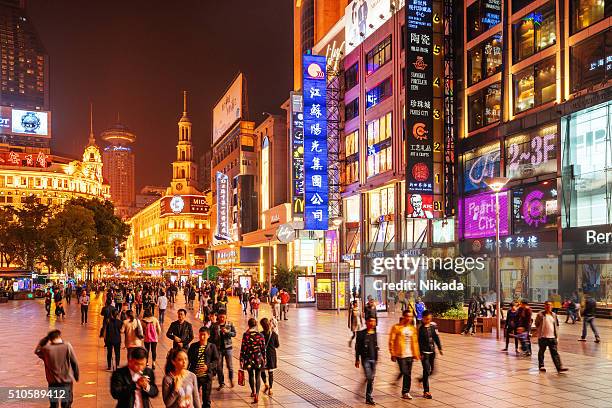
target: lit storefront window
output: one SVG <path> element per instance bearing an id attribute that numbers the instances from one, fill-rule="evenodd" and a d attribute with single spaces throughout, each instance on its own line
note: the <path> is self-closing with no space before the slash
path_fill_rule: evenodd
<path id="1" fill-rule="evenodd" d="M 366 74 L 369 75 L 377 71 L 381 67 L 391 60 L 392 53 L 391 40 L 391 36 L 389 36 L 378 44 L 371 50 L 366 54 Z"/>
<path id="2" fill-rule="evenodd" d="M 347 185 L 353 183 L 357 181 L 359 176 L 359 166 L 358 143 L 359 142 L 358 131 L 357 130 L 345 136 L 345 154 L 346 158 L 345 171 L 345 184 Z"/>
<path id="3" fill-rule="evenodd" d="M 571 3 L 572 25 L 572 33 L 575 33 L 600 21 L 604 18 L 612 15 L 612 1 L 608 0 L 572 0 Z"/>
<path id="4" fill-rule="evenodd" d="M 468 121 L 468 126 L 469 132 L 500 121 L 501 105 L 501 87 L 500 83 L 495 83 L 469 96 L 468 97 L 468 108 L 469 112 Z"/>
<path id="5" fill-rule="evenodd" d="M 392 91 L 391 78 L 389 77 L 373 88 L 367 91 L 366 96 L 366 110 L 378 104 L 387 98 L 392 95 Z"/>
<path id="6" fill-rule="evenodd" d="M 470 86 L 479 82 L 483 79 L 490 77 L 501 71 L 502 57 L 502 49 L 501 34 L 497 34 L 468 51 L 468 80 Z"/>
<path id="7" fill-rule="evenodd" d="M 552 57 L 536 64 L 514 75 L 513 77 L 515 93 L 514 102 L 515 102 L 514 113 L 516 114 L 551 101 L 554 101 L 556 97 L 556 88 L 555 59 Z"/>
<path id="8" fill-rule="evenodd" d="M 612 78 L 612 30 L 610 29 L 589 38 L 572 47 L 570 54 L 570 65 L 571 73 L 570 75 L 571 91 L 576 92 L 603 83 Z"/>
<path id="9" fill-rule="evenodd" d="M 467 8 L 466 25 L 467 23 L 467 35 L 468 41 L 473 39 L 490 29 L 501 22 L 501 0 L 481 0 L 475 2 Z"/>
<path id="10" fill-rule="evenodd" d="M 369 239 L 370 241 L 370 251 L 380 251 L 388 249 L 389 243 L 393 241 L 395 231 L 393 219 L 394 211 L 394 187 L 385 187 L 368 193 L 369 203 L 370 231 Z"/>
<path id="11" fill-rule="evenodd" d="M 392 169 L 392 150 L 391 146 L 392 126 L 392 114 L 390 112 L 385 115 L 372 121 L 367 124 L 367 176 L 370 177 Z"/>
<path id="12" fill-rule="evenodd" d="M 550 3 L 525 16 L 517 23 L 513 25 L 514 41 L 513 59 L 515 63 L 524 59 L 556 43 L 555 16 L 555 2 Z"/>

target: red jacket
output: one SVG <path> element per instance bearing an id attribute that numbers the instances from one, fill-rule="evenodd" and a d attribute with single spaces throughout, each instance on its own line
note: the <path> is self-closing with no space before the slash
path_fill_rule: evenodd
<path id="1" fill-rule="evenodd" d="M 280 295 L 281 303 L 282 304 L 288 304 L 290 299 L 290 297 L 288 293 L 284 292 Z"/>

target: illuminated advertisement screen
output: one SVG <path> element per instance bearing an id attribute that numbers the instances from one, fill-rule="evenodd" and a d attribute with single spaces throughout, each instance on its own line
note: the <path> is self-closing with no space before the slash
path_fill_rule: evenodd
<path id="1" fill-rule="evenodd" d="M 389 19 L 391 15 L 391 0 L 354 0 L 348 4 L 345 10 L 345 41 L 346 55 L 350 52 L 379 28 L 383 23 Z"/>
<path id="2" fill-rule="evenodd" d="M 48 117 L 49 118 L 48 112 L 32 111 L 14 109 L 12 110 L 11 121 L 12 133 L 36 136 L 42 136 L 49 137 Z"/>
<path id="3" fill-rule="evenodd" d="M 291 93 L 290 115 L 291 119 L 290 126 L 290 130 L 292 158 L 292 208 L 293 214 L 303 214 L 304 210 L 304 127 L 303 104 L 302 94 L 297 93 Z"/>
<path id="4" fill-rule="evenodd" d="M 0 131 L 3 132 L 9 132 L 9 134 L 12 130 L 11 124 L 12 114 L 12 108 L 2 106 L 4 107 L 0 107 Z"/>
<path id="5" fill-rule="evenodd" d="M 364 278 L 364 287 L 365 301 L 367 302 L 370 297 L 373 298 L 376 305 L 376 309 L 379 311 L 387 311 L 387 291 L 382 289 L 382 285 L 387 282 L 387 275 L 365 275 Z M 375 289 L 380 287 L 381 289 Z"/>
<path id="6" fill-rule="evenodd" d="M 463 234 L 465 238 L 480 238 L 484 237 L 495 236 L 496 228 L 495 194 L 491 193 L 485 193 L 467 197 L 462 202 L 460 201 L 463 219 Z M 500 217 L 500 236 L 509 235 L 509 195 L 507 191 L 499 193 Z"/>
<path id="7" fill-rule="evenodd" d="M 217 224 L 215 238 L 221 240 L 228 240 L 231 238 L 229 229 L 230 217 L 230 209 L 229 184 L 229 177 L 221 172 L 217 172 L 216 176 L 217 200 Z"/>
<path id="8" fill-rule="evenodd" d="M 556 227 L 557 223 L 558 208 L 557 203 L 557 189 L 556 182 L 550 181 L 545 182 L 525 187 L 516 188 L 512 190 L 513 226 L 515 234 L 536 231 L 548 228 L 552 228 Z"/>
<path id="9" fill-rule="evenodd" d="M 172 214 L 208 214 L 210 208 L 204 196 L 176 195 L 174 196 L 169 196 L 163 197 L 160 201 L 160 215 Z"/>
<path id="10" fill-rule="evenodd" d="M 250 276 L 239 276 L 239 283 L 241 288 L 243 289 L 250 290 L 251 286 L 252 277 Z"/>
<path id="11" fill-rule="evenodd" d="M 506 140 L 506 171 L 507 177 L 514 179 L 526 178 L 549 173 L 553 173 L 557 171 L 557 147 L 558 141 L 556 125 L 551 125 L 531 133 L 511 137 Z"/>
<path id="12" fill-rule="evenodd" d="M 297 280 L 298 288 L 298 302 L 303 303 L 311 303 L 316 301 L 315 294 L 315 276 L 298 276 L 298 282 Z"/>
<path id="13" fill-rule="evenodd" d="M 327 140 L 326 77 L 326 57 L 314 55 L 303 55 L 303 92 L 304 126 L 304 170 L 305 175 L 304 188 L 304 221 L 306 230 L 328 230 L 328 185 Z"/>
<path id="14" fill-rule="evenodd" d="M 420 194 L 430 195 L 434 193 L 434 100 L 433 81 L 434 73 L 433 58 L 434 36 L 432 13 L 432 0 L 407 0 L 405 10 L 407 38 L 406 57 L 407 76 L 406 93 L 406 129 L 407 149 L 406 190 L 408 194 Z"/>
<path id="15" fill-rule="evenodd" d="M 227 130 L 238 120 L 242 118 L 243 94 L 243 75 L 241 72 L 220 100 L 213 108 L 213 135 L 212 140 L 213 144 L 220 139 Z"/>
<path id="16" fill-rule="evenodd" d="M 500 174 L 500 153 L 499 144 L 495 144 L 486 146 L 473 153 L 464 154 L 464 192 L 466 193 L 487 187 L 485 181 L 487 178 L 498 177 Z"/>

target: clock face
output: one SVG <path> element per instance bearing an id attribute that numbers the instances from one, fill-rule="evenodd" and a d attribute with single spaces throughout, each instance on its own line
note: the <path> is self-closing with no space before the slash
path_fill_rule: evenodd
<path id="1" fill-rule="evenodd" d="M 182 183 L 177 183 L 176 185 L 176 189 L 180 191 L 180 189 L 181 191 L 183 187 Z"/>
<path id="2" fill-rule="evenodd" d="M 183 199 L 182 198 L 182 197 L 177 195 L 172 198 L 170 202 L 170 207 L 173 212 L 177 214 L 182 212 L 183 209 L 185 204 Z"/>

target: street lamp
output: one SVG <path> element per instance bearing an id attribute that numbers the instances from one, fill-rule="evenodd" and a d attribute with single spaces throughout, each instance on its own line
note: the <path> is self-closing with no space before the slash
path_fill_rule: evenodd
<path id="1" fill-rule="evenodd" d="M 501 270 L 500 259 L 501 261 L 500 252 L 500 233 L 499 229 L 500 223 L 500 215 L 499 194 L 504 187 L 511 179 L 504 177 L 495 177 L 484 180 L 485 182 L 490 189 L 495 193 L 496 239 L 496 270 L 495 277 L 496 299 L 496 339 L 500 341 L 501 323 Z"/>
<path id="2" fill-rule="evenodd" d="M 268 297 L 270 302 L 271 300 L 270 294 L 271 288 L 272 266 L 271 242 L 271 240 L 274 236 L 274 234 L 268 233 L 264 234 L 264 235 L 268 242 Z"/>
<path id="3" fill-rule="evenodd" d="M 336 277 L 337 281 L 336 288 L 336 305 L 337 313 L 340 313 L 340 281 L 340 227 L 343 222 L 343 218 L 338 216 L 331 219 L 332 225 L 336 228 L 337 234 L 337 272 Z"/>

